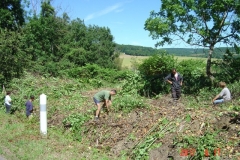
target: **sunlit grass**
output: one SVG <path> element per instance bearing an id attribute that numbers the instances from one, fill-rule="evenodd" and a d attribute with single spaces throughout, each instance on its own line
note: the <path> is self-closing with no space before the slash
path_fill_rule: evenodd
<path id="1" fill-rule="evenodd" d="M 141 63 L 143 60 L 148 58 L 150 56 L 134 56 L 122 54 L 121 53 L 120 58 L 122 58 L 123 59 L 122 68 L 134 68 L 136 63 Z M 191 57 L 175 56 L 174 56 L 178 61 L 187 60 L 193 59 L 194 60 L 202 60 L 206 62 L 207 62 L 207 58 Z"/>

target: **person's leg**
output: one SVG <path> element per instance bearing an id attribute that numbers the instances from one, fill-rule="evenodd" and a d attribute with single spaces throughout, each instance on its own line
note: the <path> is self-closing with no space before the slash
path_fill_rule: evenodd
<path id="1" fill-rule="evenodd" d="M 98 101 L 94 98 L 93 97 L 94 102 L 97 107 L 97 109 L 95 115 L 95 119 L 99 119 L 98 118 L 100 114 L 101 106 L 99 101 Z"/>
<path id="2" fill-rule="evenodd" d="M 96 104 L 97 108 L 95 118 L 96 119 L 97 117 L 97 120 L 100 116 L 101 107 L 100 103 L 98 103 Z"/>
<path id="3" fill-rule="evenodd" d="M 29 121 L 30 120 L 34 117 L 33 116 L 31 113 L 28 117 Z"/>
<path id="4" fill-rule="evenodd" d="M 213 104 L 217 104 L 225 102 L 224 101 L 224 99 L 218 99 L 214 101 Z"/>
<path id="5" fill-rule="evenodd" d="M 176 89 L 176 94 L 177 100 L 180 99 L 181 95 L 181 89 Z"/>
<path id="6" fill-rule="evenodd" d="M 6 113 L 10 113 L 11 106 L 7 104 L 5 104 L 6 108 Z"/>
<path id="7" fill-rule="evenodd" d="M 173 100 L 177 100 L 177 96 L 176 89 L 175 88 L 171 88 L 172 96 Z"/>

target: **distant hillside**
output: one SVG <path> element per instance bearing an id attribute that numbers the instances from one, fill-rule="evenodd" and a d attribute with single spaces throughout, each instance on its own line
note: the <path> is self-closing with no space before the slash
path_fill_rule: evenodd
<path id="1" fill-rule="evenodd" d="M 198 48 L 165 48 L 157 49 L 150 47 L 139 46 L 129 45 L 121 45 L 117 44 L 116 49 L 116 50 L 126 54 L 128 55 L 141 56 L 150 56 L 157 53 L 160 53 L 161 51 L 165 51 L 169 54 L 177 56 L 197 57 L 202 57 L 206 58 L 208 55 L 208 49 Z M 225 52 L 227 48 L 226 47 L 223 47 L 219 48 L 215 48 L 213 54 L 213 58 L 221 58 Z"/>

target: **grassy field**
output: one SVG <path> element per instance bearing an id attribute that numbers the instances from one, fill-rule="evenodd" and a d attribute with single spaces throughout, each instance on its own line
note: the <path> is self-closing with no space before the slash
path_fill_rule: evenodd
<path id="1" fill-rule="evenodd" d="M 135 65 L 142 62 L 145 59 L 149 57 L 147 56 L 134 56 L 122 54 L 121 53 L 120 58 L 123 59 L 122 66 L 124 68 L 134 68 Z M 175 56 L 174 57 L 179 61 L 193 59 L 198 59 L 202 60 L 207 61 L 207 58 L 190 57 Z"/>

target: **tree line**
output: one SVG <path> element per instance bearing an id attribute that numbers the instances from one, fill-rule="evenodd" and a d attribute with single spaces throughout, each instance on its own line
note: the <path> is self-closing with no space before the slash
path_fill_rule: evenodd
<path id="1" fill-rule="evenodd" d="M 116 44 L 115 50 L 122 53 L 129 55 L 138 56 L 151 56 L 158 53 L 165 52 L 168 54 L 176 56 L 194 57 L 207 58 L 208 56 L 208 49 L 206 48 L 159 48 L 161 49 L 156 48 L 141 46 L 132 45 Z M 226 50 L 229 50 L 234 53 L 235 52 L 234 48 L 224 47 L 216 47 L 213 51 L 213 58 L 223 58 L 223 57 L 226 52 Z"/>
<path id="2" fill-rule="evenodd" d="M 0 4 L 0 64 L 1 68 L 0 75 L 0 79 L 1 85 L 16 77 L 20 77 L 25 70 L 37 73 L 46 74 L 54 76 L 58 76 L 62 70 L 71 68 L 84 66 L 87 64 L 96 64 L 104 68 L 116 68 L 116 64 L 114 61 L 118 56 L 115 51 L 115 45 L 114 38 L 109 28 L 105 27 L 100 27 L 96 25 L 85 25 L 83 20 L 78 18 L 71 21 L 66 12 L 61 15 L 63 16 L 58 16 L 54 8 L 49 1 L 51 0 L 41 1 L 41 10 L 39 14 L 36 13 L 30 14 L 23 8 L 27 8 L 27 2 L 19 0 L 2 0 Z"/>
<path id="3" fill-rule="evenodd" d="M 239 31 L 240 25 L 239 20 L 240 2 L 234 0 L 224 1 L 220 3 L 217 1 L 186 1 L 178 0 L 172 6 L 172 1 L 163 0 L 159 12 L 151 12 L 143 27 L 150 32 L 151 38 L 160 40 L 155 47 L 171 44 L 175 39 L 172 37 L 177 37 L 187 44 L 198 46 L 205 49 L 195 49 L 163 48 L 159 49 L 148 47 L 125 45 L 119 45 L 114 42 L 114 38 L 109 27 L 100 27 L 96 25 L 85 25 L 84 21 L 79 18 L 71 20 L 66 12 L 59 17 L 51 4 L 51 0 L 47 0 L 41 1 L 41 8 L 39 13 L 33 12 L 32 14 L 27 10 L 30 0 L 2 0 L 0 4 L 0 64 L 1 68 L 0 75 L 0 83 L 5 84 L 13 78 L 19 78 L 25 70 L 36 73 L 54 76 L 59 76 L 67 72 L 73 74 L 72 68 L 76 70 L 74 74 L 83 69 L 79 68 L 92 64 L 105 68 L 118 69 L 121 62 L 119 55 L 121 52 L 132 55 L 152 55 L 164 52 L 180 56 L 191 56 L 208 57 L 206 68 L 206 73 L 210 78 L 213 74 L 211 71 L 212 57 L 233 59 L 235 54 L 239 54 L 239 44 L 240 40 Z M 233 48 L 215 48 L 218 43 L 224 44 Z"/>

